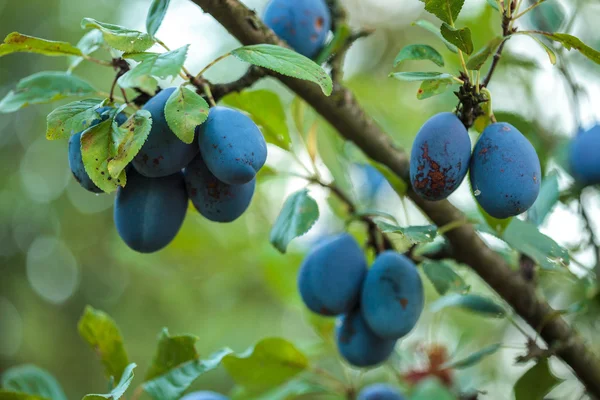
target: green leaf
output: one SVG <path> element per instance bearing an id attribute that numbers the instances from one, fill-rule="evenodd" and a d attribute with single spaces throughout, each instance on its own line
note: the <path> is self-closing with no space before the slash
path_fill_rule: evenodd
<path id="1" fill-rule="evenodd" d="M 273 70 L 283 75 L 310 81 L 318 84 L 325 95 L 329 96 L 332 92 L 333 85 L 330 76 L 318 65 L 308 58 L 284 47 L 266 44 L 258 44 L 239 48 L 232 51 L 231 54 L 243 61 L 262 67 Z"/>
<path id="2" fill-rule="evenodd" d="M 546 176 L 542 183 L 541 189 L 537 199 L 533 206 L 527 211 L 527 219 L 535 225 L 540 226 L 554 207 L 558 201 L 560 196 L 557 174 L 550 174 L 552 175 Z"/>
<path id="3" fill-rule="evenodd" d="M 21 34 L 17 32 L 13 32 L 5 36 L 4 43 L 0 44 L 0 57 L 13 53 L 21 52 L 42 54 L 48 56 L 66 56 L 81 55 L 82 53 L 80 49 L 67 42 L 53 41 L 43 39 Z"/>
<path id="4" fill-rule="evenodd" d="M 555 51 L 552 49 L 545 43 L 535 36 L 528 34 L 528 36 L 535 40 L 546 52 L 548 55 L 551 64 L 555 65 L 557 61 L 557 57 Z"/>
<path id="5" fill-rule="evenodd" d="M 519 378 L 514 387 L 515 400 L 544 400 L 545 396 L 556 386 L 563 382 L 563 380 L 556 377 L 550 370 L 548 359 L 542 359 Z"/>
<path id="6" fill-rule="evenodd" d="M 493 8 L 498 11 L 500 11 L 500 8 L 498 4 L 498 0 L 487 0 L 487 3 Z"/>
<path id="7" fill-rule="evenodd" d="M 228 349 L 224 349 L 212 355 L 206 360 L 196 360 L 190 361 L 173 368 L 166 373 L 151 380 L 143 383 L 143 388 L 150 396 L 156 400 L 179 400 L 183 394 L 197 378 L 206 372 L 213 370 L 219 366 L 223 357 L 232 352 Z"/>
<path id="8" fill-rule="evenodd" d="M 449 262 L 444 260 L 436 261 L 428 261 L 423 262 L 421 265 L 425 274 L 434 286 L 436 290 L 440 295 L 444 295 L 448 292 L 466 293 L 470 288 L 463 279 L 463 278 L 456 273 Z"/>
<path id="9" fill-rule="evenodd" d="M 350 178 L 348 161 L 345 157 L 343 149 L 345 142 L 335 129 L 327 122 L 318 117 L 308 131 L 307 141 L 309 148 L 309 152 L 316 152 L 315 146 L 322 160 L 334 179 L 335 185 L 346 194 L 352 195 L 352 183 Z"/>
<path id="10" fill-rule="evenodd" d="M 502 347 L 502 343 L 496 343 L 498 344 L 493 344 L 482 349 L 462 359 L 455 361 L 450 362 L 444 365 L 444 368 L 458 369 L 462 369 L 470 367 L 480 362 L 484 358 L 495 353 Z"/>
<path id="11" fill-rule="evenodd" d="M 319 209 L 315 200 L 308 194 L 308 190 L 304 189 L 289 196 L 272 228 L 270 235 L 270 241 L 276 249 L 282 253 L 286 252 L 288 244 L 294 239 L 307 233 L 314 224 L 319 219 Z"/>
<path id="12" fill-rule="evenodd" d="M 501 237 L 504 232 L 511 222 L 512 222 L 513 218 L 499 219 L 494 217 L 490 215 L 477 203 L 478 209 L 487 224 L 498 237 Z"/>
<path id="13" fill-rule="evenodd" d="M 423 243 L 429 243 L 433 241 L 437 235 L 437 227 L 433 225 L 423 226 L 417 226 L 401 227 L 382 221 L 376 221 L 377 226 L 385 233 L 396 233 L 400 234 L 412 243 L 414 244 Z"/>
<path id="14" fill-rule="evenodd" d="M 120 126 L 113 122 L 112 129 L 112 149 L 107 167 L 110 175 L 113 179 L 117 179 L 123 173 L 126 166 L 130 163 L 140 150 L 149 135 L 152 125 L 152 120 L 150 112 L 143 110 L 137 110 L 129 119 Z"/>
<path id="15" fill-rule="evenodd" d="M 106 399 L 113 400 L 117 400 L 122 397 L 130 385 L 134 377 L 133 369 L 136 367 L 136 363 L 131 363 L 126 367 L 120 380 L 117 386 L 113 389 L 107 394 L 89 394 L 84 396 L 83 400 L 101 400 Z"/>
<path id="16" fill-rule="evenodd" d="M 253 120 L 261 129 L 267 142 L 275 145 L 285 150 L 291 150 L 291 141 L 287 124 L 284 108 L 278 95 L 268 90 L 255 90 L 232 93 L 222 99 L 223 103 L 248 113 Z"/>
<path id="17" fill-rule="evenodd" d="M 451 26 L 444 22 L 441 27 L 440 31 L 443 37 L 451 43 L 457 46 L 457 48 L 463 51 L 469 55 L 473 52 L 474 48 L 473 43 L 471 37 L 471 30 L 467 27 L 458 29 Z"/>
<path id="18" fill-rule="evenodd" d="M 444 62 L 443 58 L 436 49 L 428 45 L 408 45 L 403 48 L 396 57 L 394 62 L 394 66 L 398 66 L 401 62 L 409 60 L 429 60 L 433 62 L 440 67 L 444 67 Z"/>
<path id="19" fill-rule="evenodd" d="M 174 132 L 179 139 L 188 144 L 193 142 L 195 135 L 195 128 L 205 122 L 208 117 L 209 111 L 209 106 L 202 96 L 184 86 L 179 86 L 170 96 L 165 105 L 165 117 L 170 129 Z"/>
<path id="20" fill-rule="evenodd" d="M 63 72 L 46 71 L 37 73 L 23 79 L 17 84 L 16 88 L 8 93 L 0 102 L 0 112 L 7 113 L 16 111 L 31 104 L 38 104 L 47 103 L 69 97 L 74 96 L 80 97 L 92 95 L 98 92 L 89 83 L 73 75 Z"/>
<path id="21" fill-rule="evenodd" d="M 466 65 L 469 70 L 480 70 L 488 59 L 494 54 L 496 50 L 505 39 L 501 37 L 495 37 L 482 48 L 470 57 Z"/>
<path id="22" fill-rule="evenodd" d="M 84 29 L 91 28 L 97 28 L 102 32 L 104 40 L 108 45 L 118 50 L 129 53 L 144 52 L 155 44 L 154 39 L 148 34 L 134 30 L 132 30 L 116 25 L 97 21 L 91 18 L 84 18 L 81 23 L 81 27 Z"/>
<path id="23" fill-rule="evenodd" d="M 410 400 L 457 400 L 451 393 L 444 385 L 440 380 L 434 377 L 430 377 L 418 383 L 412 393 Z"/>
<path id="24" fill-rule="evenodd" d="M 118 177 L 114 178 L 111 175 L 108 166 L 109 162 L 114 155 L 113 134 L 113 119 L 111 118 L 87 129 L 81 136 L 81 149 L 84 166 L 87 173 L 95 184 L 106 193 L 110 193 L 116 190 L 118 186 L 125 186 L 126 182 L 126 178 L 125 171 L 122 171 Z"/>
<path id="25" fill-rule="evenodd" d="M 103 37 L 102 32 L 97 29 L 93 29 L 85 34 L 78 43 L 76 47 L 80 49 L 82 54 L 88 55 L 98 50 L 104 41 Z M 84 59 L 84 57 L 76 56 L 78 57 L 70 57 L 71 61 L 68 70 L 70 72 L 74 70 Z"/>
<path id="26" fill-rule="evenodd" d="M 92 122 L 101 118 L 97 111 L 102 106 L 104 102 L 100 100 L 92 99 L 88 99 L 73 102 L 57 108 L 50 113 L 47 117 L 47 125 L 46 136 L 47 140 L 65 139 L 76 133 L 80 132 L 88 128 Z"/>
<path id="27" fill-rule="evenodd" d="M 528 13 L 532 24 L 535 29 L 550 32 L 555 32 L 560 29 L 566 19 L 567 13 L 564 7 L 560 2 L 555 0 L 556 1 L 546 1 L 537 6 Z"/>
<path id="28" fill-rule="evenodd" d="M 551 238 L 543 234 L 532 224 L 515 218 L 509 225 L 501 238 L 514 249 L 529 256 L 539 264 L 543 269 L 552 270 L 560 266 L 568 264 L 570 259 L 568 251 L 559 245 Z"/>
<path id="29" fill-rule="evenodd" d="M 420 27 L 429 31 L 434 34 L 443 41 L 446 46 L 451 52 L 455 53 L 459 52 L 456 46 L 446 40 L 442 35 L 439 28 L 429 21 L 425 20 L 416 20 L 412 25 Z"/>
<path id="30" fill-rule="evenodd" d="M 16 392 L 4 390 L 0 388 L 0 400 L 53 400 L 47 398 L 29 394 L 27 393 Z"/>
<path id="31" fill-rule="evenodd" d="M 447 73 L 435 72 L 397 72 L 395 73 L 391 73 L 390 76 L 403 81 L 421 81 L 440 80 L 444 80 L 451 79 L 452 75 Z"/>
<path id="32" fill-rule="evenodd" d="M 66 396 L 59 382 L 50 373 L 45 370 L 33 365 L 28 364 L 9 368 L 2 373 L 2 377 L 0 385 L 3 389 L 42 397 L 53 400 L 67 400 Z"/>
<path id="33" fill-rule="evenodd" d="M 499 318 L 504 317 L 505 311 L 503 307 L 499 305 L 489 298 L 474 294 L 470 294 L 462 295 L 453 293 L 440 298 L 431 305 L 432 312 L 437 312 L 449 307 L 456 307 L 460 308 L 487 316 Z"/>
<path id="34" fill-rule="evenodd" d="M 429 98 L 443 93 L 447 91 L 450 86 L 457 82 L 452 79 L 450 79 L 446 79 L 434 80 L 427 80 L 422 82 L 420 87 L 417 93 L 417 99 L 421 100 Z"/>
<path id="35" fill-rule="evenodd" d="M 343 22 L 338 24 L 334 33 L 333 39 L 327 43 L 314 60 L 318 65 L 322 64 L 326 61 L 334 54 L 338 53 L 347 43 L 352 34 L 352 29 L 347 23 Z"/>
<path id="36" fill-rule="evenodd" d="M 535 32 L 540 33 L 554 41 L 561 43 L 567 50 L 576 49 L 583 55 L 589 59 L 597 64 L 600 64 L 600 51 L 594 49 L 590 47 L 584 43 L 578 38 L 574 36 L 564 33 L 551 33 Z"/>
<path id="37" fill-rule="evenodd" d="M 405 195 L 407 191 L 408 187 L 407 183 L 396 174 L 391 171 L 388 167 L 382 164 L 378 163 L 374 161 L 370 161 L 370 164 L 378 170 L 384 177 L 397 194 L 401 196 Z"/>
<path id="38" fill-rule="evenodd" d="M 120 332 L 116 324 L 112 318 L 105 313 L 87 306 L 78 324 L 78 330 L 80 335 L 90 346 L 100 358 L 105 368 L 105 373 L 108 378 L 121 379 L 129 364 L 128 357 L 123 344 L 123 340 Z"/>
<path id="39" fill-rule="evenodd" d="M 283 339 L 277 338 L 268 338 L 262 340 L 246 352 L 240 355 L 228 354 L 222 359 L 222 364 L 235 382 L 251 392 L 258 393 L 275 388 L 307 369 L 309 362 L 308 358 L 291 343 Z"/>
<path id="40" fill-rule="evenodd" d="M 186 45 L 175 50 L 160 54 L 158 53 L 131 53 L 124 56 L 124 58 L 136 60 L 141 62 L 123 75 L 118 80 L 119 87 L 128 88 L 132 88 L 136 87 L 151 93 L 155 91 L 157 87 L 157 81 L 153 77 L 158 77 L 164 79 L 171 77 L 173 78 L 178 76 L 185 62 L 189 45 Z"/>
<path id="41" fill-rule="evenodd" d="M 145 378 L 145 382 L 167 373 L 172 369 L 177 367 L 182 364 L 199 358 L 195 345 L 199 338 L 192 335 L 184 335 L 170 336 L 167 328 L 164 328 L 159 337 L 158 347 L 150 367 Z"/>
<path id="42" fill-rule="evenodd" d="M 171 0 L 153 0 L 148 12 L 146 20 L 146 29 L 148 33 L 152 36 L 154 36 L 158 30 L 166 14 L 170 1 Z"/>
<path id="43" fill-rule="evenodd" d="M 419 0 L 425 3 L 425 10 L 434 15 L 444 22 L 449 24 L 453 24 L 456 20 L 464 4 L 464 0 Z"/>

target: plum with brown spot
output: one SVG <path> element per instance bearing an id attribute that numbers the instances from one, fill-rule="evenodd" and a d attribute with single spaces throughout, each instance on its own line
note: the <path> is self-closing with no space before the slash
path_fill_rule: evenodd
<path id="1" fill-rule="evenodd" d="M 410 167 L 410 177 L 412 186 L 416 193 L 427 200 L 436 201 L 445 199 L 457 189 L 464 179 L 467 173 L 471 154 L 471 142 L 466 128 L 454 113 L 440 113 L 429 119 L 423 126 L 416 136 L 412 149 Z"/>
<path id="2" fill-rule="evenodd" d="M 311 58 L 317 55 L 317 54 L 323 46 L 331 29 L 331 17 L 330 12 L 324 0 L 271 0 L 265 11 L 263 20 L 279 37 L 289 44 L 292 49 L 305 56 Z"/>
<path id="3" fill-rule="evenodd" d="M 424 294 L 423 285 L 415 264 L 405 256 L 393 251 L 386 251 L 379 254 L 367 274 L 362 290 L 360 303 L 362 314 L 367 324 L 375 334 L 383 338 L 392 339 L 398 339 L 409 333 L 415 326 L 422 312 L 424 305 Z"/>
<path id="4" fill-rule="evenodd" d="M 538 196 L 542 178 L 540 162 L 534 147 L 515 127 L 507 123 L 495 123 L 488 126 L 480 137 L 475 147 L 470 167 L 470 176 L 471 186 L 478 202 L 485 211 L 493 217 L 502 219 L 520 214 L 528 210 L 534 203 Z"/>
<path id="5" fill-rule="evenodd" d="M 231 222 L 237 219 L 246 211 L 250 204 L 255 190 L 256 180 L 254 179 L 247 183 L 239 185 L 229 185 L 217 179 L 210 171 L 205 164 L 200 153 L 184 170 L 185 181 L 188 195 L 196 209 L 206 218 L 215 222 Z"/>

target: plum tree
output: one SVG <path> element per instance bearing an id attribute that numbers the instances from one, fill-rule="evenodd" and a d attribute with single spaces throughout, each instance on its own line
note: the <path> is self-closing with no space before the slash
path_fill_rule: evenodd
<path id="1" fill-rule="evenodd" d="M 68 146 L 68 160 L 71 171 L 74 177 L 83 188 L 94 193 L 102 193 L 102 190 L 95 185 L 85 170 L 82 157 L 81 146 L 81 137 L 83 130 L 71 136 Z M 107 119 L 109 115 L 105 114 L 111 107 L 102 107 L 95 110 L 101 117 L 91 122 L 90 127 L 95 125 Z M 120 125 L 126 121 L 126 114 L 120 113 L 115 117 L 115 121 Z"/>
<path id="2" fill-rule="evenodd" d="M 570 147 L 569 157 L 570 171 L 576 180 L 583 185 L 592 185 L 600 183 L 600 125 L 596 125 L 590 129 L 579 133 L 573 140 Z"/>
<path id="3" fill-rule="evenodd" d="M 175 88 L 168 88 L 161 91 L 144 105 L 143 109 L 150 112 L 152 119 L 152 127 L 147 139 L 139 152 L 132 161 L 133 165 L 138 172 L 147 177 L 161 177 L 174 174 L 182 169 L 195 157 L 198 152 L 198 147 L 195 139 L 193 143 L 187 144 L 180 140 L 169 127 L 165 118 L 164 109 L 166 103 Z"/>
<path id="4" fill-rule="evenodd" d="M 425 199 L 435 201 L 445 199 L 457 189 L 467 174 L 471 152 L 471 142 L 467 130 L 459 118 L 454 113 L 446 112 L 435 115 L 424 124 L 418 133 L 413 144 L 410 163 L 410 178 L 412 186 L 416 193 Z"/>
<path id="5" fill-rule="evenodd" d="M 336 340 L 338 349 L 341 355 L 351 364 L 358 367 L 367 367 L 374 366 L 383 362 L 390 356 L 394 349 L 396 342 L 394 339 L 385 339 L 378 336 L 370 329 L 364 320 L 359 309 L 355 309 L 342 317 L 341 322 L 338 326 L 336 332 Z"/>
<path id="6" fill-rule="evenodd" d="M 254 122 L 245 114 L 227 107 L 218 106 L 210 109 L 208 118 L 205 123 L 197 127 L 198 140 L 202 157 L 210 171 L 221 181 L 230 184 L 241 184 L 250 182 L 255 176 L 258 171 L 265 163 L 267 155 L 267 149 L 265 140 L 261 132 Z"/>
<path id="7" fill-rule="evenodd" d="M 383 384 L 373 384 L 366 387 L 358 394 L 357 400 L 404 400 L 404 396 L 399 392 L 399 390 L 392 386 L 387 384 Z"/>
<path id="8" fill-rule="evenodd" d="M 179 231 L 185 217 L 188 201 L 182 172 L 159 178 L 148 178 L 129 168 L 127 172 L 127 186 L 118 188 L 114 209 L 114 219 L 117 230 L 120 236 L 127 245 L 134 250 L 143 253 L 150 253 L 160 250 L 170 243 Z"/>
<path id="9" fill-rule="evenodd" d="M 322 47 L 331 28 L 331 17 L 330 12 L 324 0 L 272 0 L 267 6 L 264 15 L 264 21 L 277 35 L 291 46 L 294 50 L 303 55 L 310 58 L 314 57 Z"/>
<path id="10" fill-rule="evenodd" d="M 184 170 L 185 181 L 187 192 L 195 208 L 206 218 L 212 221 L 219 222 L 232 222 L 243 214 L 248 207 L 254 194 L 256 179 L 254 178 L 248 183 L 237 185 L 230 185 L 220 181 L 211 173 L 205 164 L 199 153 Z"/>
<path id="11" fill-rule="evenodd" d="M 197 392 L 192 392 L 182 397 L 180 400 L 229 400 L 229 398 L 221 394 L 215 392 L 209 391 L 195 391 Z"/>
<path id="12" fill-rule="evenodd" d="M 513 126 L 507 123 L 493 123 L 486 128 L 475 146 L 470 166 L 470 178 L 472 189 L 479 204 L 487 213 L 496 218 L 506 218 L 523 213 L 533 205 L 539 193 L 542 177 L 539 158 L 532 144 Z"/>
<path id="13" fill-rule="evenodd" d="M 330 238 L 312 250 L 303 262 L 298 275 L 298 288 L 304 302 L 309 309 L 316 313 L 329 316 L 336 315 L 351 311 L 359 300 L 360 292 L 367 270 L 366 260 L 362 250 L 354 238 L 346 232 Z"/>
<path id="14" fill-rule="evenodd" d="M 405 256 L 393 251 L 385 251 L 378 255 L 366 276 L 361 295 L 361 312 L 366 322 L 373 332 L 382 338 L 397 339 L 404 336 L 410 332 L 416 324 L 424 307 L 424 291 L 421 279 L 413 262 Z"/>

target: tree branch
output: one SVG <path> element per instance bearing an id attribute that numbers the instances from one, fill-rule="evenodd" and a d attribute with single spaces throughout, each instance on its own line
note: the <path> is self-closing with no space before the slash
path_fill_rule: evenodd
<path id="1" fill-rule="evenodd" d="M 452 245 L 457 260 L 469 265 L 476 272 L 534 329 L 540 329 L 540 335 L 549 345 L 558 347 L 556 354 L 565 361 L 593 395 L 600 398 L 600 360 L 589 350 L 581 337 L 559 316 L 554 311 L 547 303 L 538 298 L 534 287 L 524 280 L 518 273 L 513 271 L 500 256 L 485 244 L 471 225 L 465 224 L 446 233 L 446 237 Z M 307 82 L 283 76 L 277 78 L 306 101 L 347 139 L 355 143 L 370 158 L 389 167 L 393 172 L 408 182 L 409 162 L 405 152 L 395 147 L 389 138 L 359 106 L 352 93 L 341 85 L 337 85 L 331 97 L 325 97 L 317 86 Z M 215 18 L 235 37 L 245 45 L 265 43 L 284 45 L 269 28 L 262 23 L 255 13 L 237 0 L 191 0 Z M 424 200 L 410 190 L 407 194 L 423 212 L 438 226 L 443 226 L 458 220 L 464 220 L 466 216 L 447 201 L 431 202 Z"/>

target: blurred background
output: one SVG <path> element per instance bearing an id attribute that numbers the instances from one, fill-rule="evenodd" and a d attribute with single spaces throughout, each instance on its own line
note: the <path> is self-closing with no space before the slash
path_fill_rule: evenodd
<path id="1" fill-rule="evenodd" d="M 226 345 L 240 352 L 266 336 L 282 336 L 307 349 L 319 340 L 301 304 L 295 286 L 296 271 L 306 250 L 323 235 L 344 230 L 344 222 L 330 210 L 327 193 L 311 186 L 311 193 L 319 202 L 322 217 L 309 234 L 291 244 L 288 254 L 280 255 L 269 243 L 269 230 L 287 195 L 304 186 L 301 180 L 290 178 L 269 179 L 260 184 L 250 210 L 234 224 L 212 224 L 190 209 L 181 232 L 170 246 L 156 254 L 140 255 L 130 250 L 118 237 L 112 219 L 113 195 L 92 195 L 79 187 L 68 169 L 66 141 L 45 140 L 45 117 L 57 104 L 28 107 L 13 114 L 0 114 L 0 371 L 20 363 L 33 363 L 49 370 L 61 381 L 69 398 L 79 398 L 90 392 L 103 393 L 106 388 L 100 363 L 77 333 L 77 321 L 87 303 L 109 313 L 119 324 L 131 358 L 144 370 L 151 360 L 160 329 L 167 326 L 172 334 L 191 333 L 199 336 L 198 352 L 205 356 Z M 354 44 L 348 55 L 344 71 L 347 85 L 355 91 L 360 102 L 399 146 L 409 147 L 420 126 L 434 113 L 453 110 L 457 100 L 451 92 L 423 101 L 416 100 L 417 84 L 388 79 L 394 57 L 406 43 L 431 44 L 442 53 L 453 71 L 459 69 L 458 61 L 432 34 L 410 24 L 419 18 L 430 19 L 419 0 L 345 0 L 353 27 L 375 27 L 375 34 Z M 560 155 L 567 139 L 575 134 L 578 125 L 588 128 L 600 120 L 600 68 L 574 52 L 565 53 L 574 76 L 585 89 L 580 112 L 573 112 L 572 93 L 557 69 L 551 65 L 545 52 L 530 38 L 518 36 L 509 41 L 505 58 L 490 88 L 494 96 L 494 109 L 499 120 L 514 122 L 535 145 L 547 173 L 556 170 L 562 190 L 573 181 L 560 167 Z M 531 364 L 512 367 L 515 356 L 524 353 L 524 339 L 507 321 L 485 320 L 460 311 L 433 314 L 427 311 L 416 329 L 398 349 L 407 369 L 415 366 L 411 356 L 420 345 L 442 344 L 453 354 L 467 354 L 492 343 L 503 341 L 507 348 L 458 376 L 464 387 L 486 390 L 488 399 L 511 399 L 512 384 Z M 0 37 L 14 31 L 45 38 L 76 43 L 83 34 L 79 25 L 83 16 L 142 30 L 150 0 L 0 0 Z M 540 276 L 540 290 L 556 308 L 566 308 L 587 296 L 589 270 L 596 261 L 588 240 L 576 201 L 558 205 L 541 230 L 572 252 L 577 262 L 571 270 L 547 271 Z M 186 66 L 195 72 L 221 54 L 239 45 L 209 16 L 188 0 L 173 0 L 157 36 L 172 48 L 191 43 Z M 576 2 L 552 0 L 562 11 L 541 21 L 523 18 L 521 27 L 550 23 L 549 30 L 558 30 L 568 24 L 570 31 L 595 48 L 600 48 L 597 22 L 600 17 L 600 4 L 594 0 Z M 66 70 L 66 59 L 19 53 L 0 59 L 0 98 L 21 79 L 41 70 Z M 471 27 L 476 50 L 499 32 L 499 15 L 483 0 L 467 0 L 458 24 Z M 428 223 L 409 201 L 402 201 L 385 184 L 365 206 L 393 214 L 403 226 Z M 561 363 L 553 361 L 552 370 L 567 381 L 554 390 L 552 398 L 577 399 L 584 391 Z M 106 92 L 115 74 L 111 69 L 86 63 L 75 72 Z M 207 74 L 213 82 L 228 82 L 244 73 L 244 63 L 228 59 Z M 200 378 L 194 386 L 227 393 L 233 384 L 220 368 Z M 599 351 L 594 310 L 572 319 Z M 471 215 L 478 212 L 466 182 L 449 200 Z M 347 168 L 356 198 L 361 202 L 370 185 L 361 171 Z M 600 235 L 600 196 L 591 188 L 583 196 L 592 214 L 596 232 Z M 273 80 L 255 86 L 278 91 L 288 111 L 295 96 Z M 268 165 L 290 171 L 290 160 L 276 148 L 270 148 Z M 477 293 L 490 293 L 483 283 L 463 267 L 460 273 Z M 245 0 L 260 13 L 267 1 Z M 438 296 L 427 281 L 428 303 Z M 425 69 L 421 64 L 403 64 L 402 69 Z M 495 247 L 504 245 L 486 237 Z"/>

